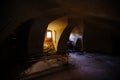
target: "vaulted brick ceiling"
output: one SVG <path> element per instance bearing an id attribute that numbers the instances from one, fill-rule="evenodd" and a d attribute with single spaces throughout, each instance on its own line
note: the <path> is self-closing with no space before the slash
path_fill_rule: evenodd
<path id="1" fill-rule="evenodd" d="M 0 3 L 0 8 L 1 12 L 0 19 L 0 36 L 2 35 L 2 39 L 4 35 L 3 34 L 10 34 L 5 32 L 9 32 L 13 30 L 13 29 L 10 28 L 16 27 L 14 29 L 18 27 L 16 26 L 19 26 L 21 22 L 23 22 L 32 18 L 41 17 L 40 14 L 43 14 L 50 17 L 53 16 L 51 17 L 58 15 L 67 16 L 65 15 L 72 17 L 79 18 L 84 17 L 82 18 L 91 17 L 100 18 L 109 20 L 113 20 L 120 21 L 120 11 L 119 6 L 120 8 L 119 2 L 116 0 L 1 0 Z"/>

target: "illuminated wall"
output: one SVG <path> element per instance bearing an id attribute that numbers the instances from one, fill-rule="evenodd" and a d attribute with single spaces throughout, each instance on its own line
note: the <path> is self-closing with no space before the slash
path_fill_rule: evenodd
<path id="1" fill-rule="evenodd" d="M 82 40 L 82 34 L 80 33 L 80 29 L 79 29 L 75 27 L 72 31 L 70 35 L 69 39 L 71 42 L 72 40 L 74 47 L 78 38 Z"/>
<path id="2" fill-rule="evenodd" d="M 74 27 L 71 33 L 70 32 L 69 40 L 72 41 L 73 48 L 76 49 L 76 48 L 78 44 L 77 42 L 79 38 L 80 41 L 79 46 L 80 44 L 79 48 L 80 46 L 80 51 L 84 50 L 83 49 L 83 34 L 84 36 L 83 31 L 83 26 L 84 28 L 83 20 L 80 20 L 78 23 L 78 25 Z"/>
<path id="3" fill-rule="evenodd" d="M 68 25 L 67 18 L 68 17 L 63 17 L 58 19 L 57 19 L 51 22 L 48 26 L 48 30 L 51 30 L 52 32 L 52 37 L 54 46 L 56 51 L 57 51 L 57 47 L 58 45 L 59 39 L 63 31 L 66 27 Z"/>

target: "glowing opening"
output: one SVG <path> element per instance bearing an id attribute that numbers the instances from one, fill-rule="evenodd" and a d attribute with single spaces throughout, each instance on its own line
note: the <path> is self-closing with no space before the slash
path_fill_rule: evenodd
<path id="1" fill-rule="evenodd" d="M 47 38 L 51 38 L 52 36 L 52 35 L 51 31 L 47 31 Z"/>

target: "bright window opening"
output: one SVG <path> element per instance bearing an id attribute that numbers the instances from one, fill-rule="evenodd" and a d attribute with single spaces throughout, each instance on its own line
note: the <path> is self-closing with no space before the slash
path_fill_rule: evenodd
<path id="1" fill-rule="evenodd" d="M 49 30 L 47 33 L 47 38 L 51 38 L 52 36 L 52 34 Z"/>

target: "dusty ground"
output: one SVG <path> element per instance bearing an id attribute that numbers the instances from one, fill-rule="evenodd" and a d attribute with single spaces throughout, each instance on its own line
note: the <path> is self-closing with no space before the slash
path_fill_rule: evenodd
<path id="1" fill-rule="evenodd" d="M 58 72 L 53 72 L 48 75 L 42 76 L 32 79 L 33 80 L 120 80 L 120 58 L 118 57 L 114 57 L 106 55 L 96 54 L 91 54 L 87 53 L 81 54 L 82 53 L 77 53 L 73 52 L 75 53 L 70 53 L 69 58 L 69 63 L 73 65 L 73 67 L 64 69 L 62 70 L 56 71 Z M 51 66 L 45 67 L 48 66 L 44 63 L 40 62 L 38 62 L 38 64 L 33 65 L 36 67 L 32 67 L 32 69 L 28 71 L 31 72 L 32 72 L 46 68 L 48 68 Z M 56 65 L 52 64 L 52 66 L 58 66 L 53 59 L 52 63 L 53 61 L 55 64 Z"/>

